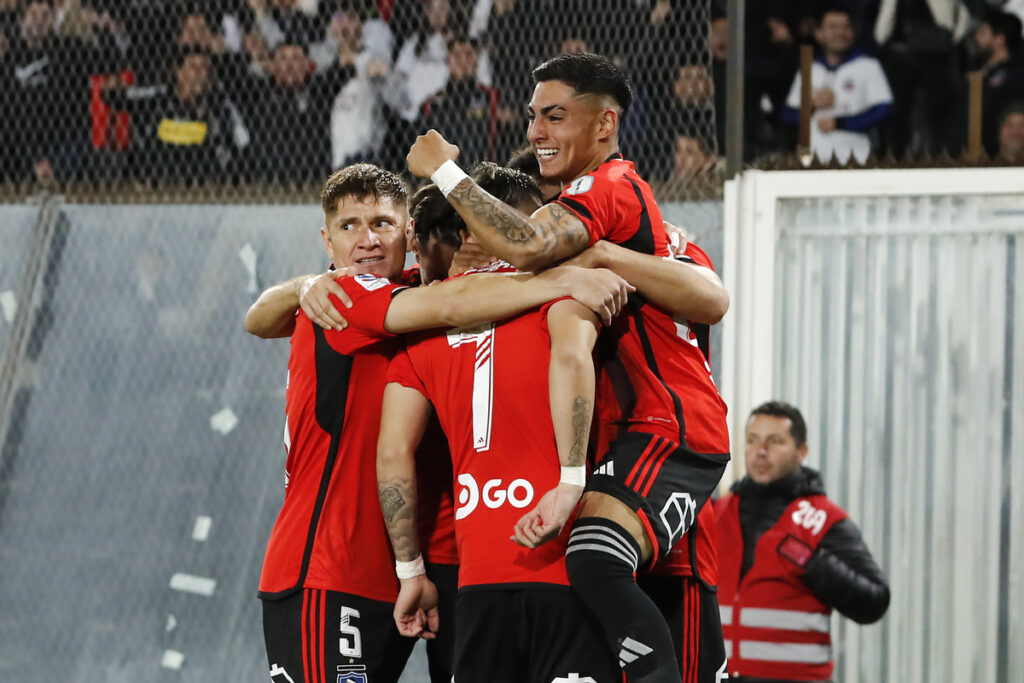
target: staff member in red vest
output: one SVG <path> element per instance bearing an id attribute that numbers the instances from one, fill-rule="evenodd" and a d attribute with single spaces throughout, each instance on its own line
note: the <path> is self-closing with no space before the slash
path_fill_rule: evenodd
<path id="1" fill-rule="evenodd" d="M 826 497 L 819 472 L 801 465 L 807 456 L 806 426 L 800 411 L 787 403 L 772 401 L 753 409 L 747 424 L 745 461 L 748 474 L 733 486 L 730 493 L 715 502 L 719 548 L 719 599 L 730 677 L 744 683 L 780 683 L 792 681 L 829 681 L 834 668 L 829 627 L 832 609 L 861 624 L 873 623 L 883 617 L 891 597 L 885 578 L 866 547 L 860 532 L 845 511 Z"/>

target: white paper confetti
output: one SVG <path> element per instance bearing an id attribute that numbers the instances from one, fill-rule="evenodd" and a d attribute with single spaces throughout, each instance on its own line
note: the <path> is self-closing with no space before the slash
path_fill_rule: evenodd
<path id="1" fill-rule="evenodd" d="M 212 524 L 212 518 L 208 516 L 200 516 L 196 518 L 192 534 L 193 541 L 203 542 L 207 540 Z"/>
<path id="2" fill-rule="evenodd" d="M 216 585 L 216 580 L 210 578 L 181 573 L 175 573 L 171 578 L 169 585 L 172 589 L 204 596 L 209 597 L 214 593 Z"/>
<path id="3" fill-rule="evenodd" d="M 180 670 L 185 658 L 184 654 L 178 651 L 172 650 L 164 650 L 161 662 L 161 666 L 168 669 L 176 670 Z"/>
<path id="4" fill-rule="evenodd" d="M 249 281 L 247 285 L 247 292 L 254 294 L 257 290 L 256 272 L 257 258 L 257 254 L 251 244 L 247 243 L 237 252 L 249 276 Z"/>
<path id="5" fill-rule="evenodd" d="M 177 625 L 177 621 L 176 617 L 172 614 L 168 614 L 165 624 L 165 631 L 169 633 L 175 629 Z"/>
<path id="6" fill-rule="evenodd" d="M 226 408 L 211 416 L 210 425 L 212 429 L 224 435 L 229 433 L 238 425 L 238 418 L 230 408 Z"/>
<path id="7" fill-rule="evenodd" d="M 0 293 L 0 305 L 4 318 L 8 322 L 12 322 L 17 311 L 17 299 L 12 291 L 4 291 Z"/>

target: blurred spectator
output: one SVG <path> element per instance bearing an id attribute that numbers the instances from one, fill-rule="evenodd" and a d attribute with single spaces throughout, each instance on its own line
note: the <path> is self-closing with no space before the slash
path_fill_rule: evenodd
<path id="1" fill-rule="evenodd" d="M 383 163 L 390 168 L 403 168 L 405 156 L 416 135 L 422 132 L 420 124 L 424 105 L 429 97 L 445 88 L 448 81 L 447 42 L 452 33 L 449 25 L 450 9 L 449 0 L 427 0 L 423 21 L 415 32 L 405 35 L 383 94 L 389 110 Z"/>
<path id="2" fill-rule="evenodd" d="M 298 0 L 247 0 L 252 12 L 255 29 L 260 32 L 270 50 L 285 42 L 307 46 L 319 40 L 323 34 L 324 24 L 320 16 L 307 13 L 299 5 Z"/>
<path id="3" fill-rule="evenodd" d="M 251 131 L 250 166 L 252 177 L 270 181 L 289 182 L 312 181 L 326 176 L 331 167 L 330 122 L 331 110 L 335 97 L 345 84 L 356 77 L 355 56 L 347 43 L 340 43 L 335 65 L 316 73 L 302 46 L 287 41 L 277 45 L 273 51 L 269 78 L 251 77 L 245 108 Z"/>
<path id="4" fill-rule="evenodd" d="M 672 174 L 663 182 L 655 184 L 653 189 L 659 201 L 682 201 L 707 198 L 710 190 L 715 183 L 720 184 L 724 178 L 724 161 L 716 157 L 710 147 L 709 141 L 704 139 L 681 134 L 676 137 Z"/>
<path id="5" fill-rule="evenodd" d="M 447 62 L 449 77 L 446 88 L 429 99 L 426 105 L 425 128 L 434 128 L 460 147 L 459 163 L 469 166 L 479 161 L 494 161 L 496 149 L 496 119 L 498 95 L 494 89 L 479 83 L 477 76 L 477 55 L 474 43 L 464 35 L 453 39 L 449 45 Z"/>
<path id="6" fill-rule="evenodd" d="M 958 62 L 955 46 L 966 34 L 970 18 L 961 0 L 881 0 L 874 28 L 874 40 L 882 48 L 880 59 L 893 93 L 893 102 L 890 114 L 882 129 L 882 148 L 901 158 L 908 150 L 938 154 L 947 144 L 951 135 L 950 127 L 955 121 L 957 108 L 949 106 L 955 99 Z"/>
<path id="7" fill-rule="evenodd" d="M 1022 22 L 1017 16 L 1003 12 L 991 12 L 975 30 L 973 35 L 984 76 L 982 100 L 982 141 L 988 155 L 994 158 L 1000 151 L 1000 124 L 1005 108 L 1013 102 L 1024 98 L 1024 57 L 1021 53 L 1022 37 Z"/>
<path id="8" fill-rule="evenodd" d="M 690 131 L 705 129 L 711 124 L 714 105 L 714 82 L 705 64 L 683 64 L 676 71 L 669 98 L 660 98 L 658 116 L 650 136 L 656 143 L 649 146 L 643 157 L 645 171 L 650 178 L 665 179 L 673 174 L 673 155 L 679 135 L 690 135 Z"/>
<path id="9" fill-rule="evenodd" d="M 57 35 L 55 31 L 55 12 L 49 1 L 30 0 L 24 4 L 18 32 L 6 47 L 0 66 L 0 86 L 5 94 L 3 110 L 6 148 L 3 155 L 9 165 L 7 173 L 18 178 L 28 177 L 34 169 L 38 178 L 67 178 L 81 173 L 86 167 L 89 149 L 88 132 L 89 75 L 100 59 L 97 49 L 81 40 Z"/>
<path id="10" fill-rule="evenodd" d="M 872 149 L 870 134 L 888 115 L 892 101 L 892 94 L 880 65 L 876 59 L 852 48 L 854 35 L 849 14 L 845 8 L 836 6 L 824 8 L 815 35 L 819 49 L 811 70 L 812 88 L 811 150 L 823 163 L 835 156 L 840 163 L 846 164 L 852 155 L 861 163 L 865 162 Z M 799 124 L 801 97 L 801 77 L 798 71 L 787 99 L 785 120 L 794 124 Z"/>
<path id="11" fill-rule="evenodd" d="M 711 72 L 713 84 L 714 120 L 715 124 L 717 148 L 718 152 L 724 155 L 725 151 L 726 105 L 726 69 L 728 45 L 728 21 L 724 15 L 716 13 L 713 8 L 709 31 L 708 44 L 711 57 Z"/>
<path id="12" fill-rule="evenodd" d="M 137 146 L 132 153 L 134 174 L 139 178 L 190 182 L 228 179 L 237 169 L 239 152 L 249 145 L 249 133 L 237 108 L 214 86 L 210 58 L 205 52 L 192 48 L 183 48 L 179 53 L 172 84 L 144 87 L 111 88 L 103 95 L 110 106 L 131 112 Z"/>
<path id="13" fill-rule="evenodd" d="M 336 169 L 361 161 L 376 162 L 382 146 L 384 132 L 387 128 L 383 110 L 382 90 L 389 72 L 393 39 L 388 24 L 377 18 L 362 21 L 354 3 L 340 3 L 332 15 L 325 40 L 311 48 L 310 53 L 320 70 L 337 70 L 337 74 L 330 76 L 338 90 L 332 99 L 330 115 L 331 150 L 331 168 Z"/>
<path id="14" fill-rule="evenodd" d="M 1019 103 L 1010 106 L 1004 112 L 999 131 L 999 152 L 996 160 L 1006 164 L 1024 166 L 1024 104 Z"/>

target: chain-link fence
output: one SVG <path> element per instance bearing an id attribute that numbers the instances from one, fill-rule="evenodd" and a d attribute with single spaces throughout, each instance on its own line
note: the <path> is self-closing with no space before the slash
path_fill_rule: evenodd
<path id="1" fill-rule="evenodd" d="M 718 262 L 721 251 L 721 178 L 716 176 L 715 91 L 707 41 L 710 7 L 707 2 L 525 0 L 53 0 L 0 0 L 0 281 L 0 681 L 262 681 L 267 675 L 256 586 L 266 540 L 283 494 L 283 414 L 287 343 L 259 341 L 245 334 L 241 317 L 260 289 L 290 276 L 324 269 L 317 188 L 330 170 L 364 159 L 400 172 L 413 137 L 433 126 L 461 147 L 464 167 L 479 158 L 505 162 L 524 145 L 531 68 L 561 51 L 588 49 L 610 55 L 625 67 L 634 81 L 635 102 L 620 134 L 623 152 L 653 184 L 667 218 L 688 227 Z M 402 681 L 425 682 L 425 664 L 416 658 Z"/>
<path id="2" fill-rule="evenodd" d="M 228 196 L 238 183 L 314 183 L 348 162 L 370 160 L 399 172 L 413 136 L 433 126 L 461 146 L 464 166 L 478 160 L 506 161 L 525 141 L 525 107 L 531 92 L 530 70 L 540 62 L 563 51 L 592 50 L 611 56 L 632 74 L 637 98 L 620 136 L 625 155 L 636 160 L 642 174 L 679 196 L 695 191 L 679 178 L 712 166 L 721 141 L 715 138 L 716 97 L 707 45 L 710 10 L 709 1 L 605 0 L 597 3 L 562 0 L 132 0 L 64 0 L 59 2 L 4 0 L 0 25 L 5 84 L 2 176 L 12 182 L 216 185 Z"/>

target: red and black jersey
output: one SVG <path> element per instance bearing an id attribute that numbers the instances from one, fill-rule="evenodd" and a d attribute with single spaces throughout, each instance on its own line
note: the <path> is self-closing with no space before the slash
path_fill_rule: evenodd
<path id="1" fill-rule="evenodd" d="M 598 459 L 606 452 L 609 444 L 626 431 L 649 433 L 673 441 L 694 452 L 721 455 L 729 454 L 726 407 L 713 382 L 707 360 L 693 329 L 677 324 L 668 313 L 646 302 L 640 294 L 633 294 L 627 307 L 599 337 L 597 350 L 601 369 L 597 391 Z M 575 179 L 555 201 L 574 213 L 590 231 L 592 241 L 605 239 L 642 253 L 668 256 L 668 244 L 661 215 L 650 188 L 635 171 L 632 163 L 615 154 L 589 174 Z M 710 260 L 697 248 L 687 251 L 691 260 L 710 266 Z"/>
<path id="2" fill-rule="evenodd" d="M 460 564 L 459 587 L 537 583 L 567 585 L 564 557 L 569 525 L 559 537 L 535 549 L 525 548 L 510 540 L 515 522 L 535 505 L 538 498 L 559 482 L 560 467 L 551 420 L 548 387 L 550 340 L 546 320 L 549 305 L 498 324 L 486 324 L 472 328 L 409 335 L 405 353 L 396 355 L 387 379 L 420 391 L 433 403 L 450 444 L 457 493 L 455 519 Z"/>
<path id="3" fill-rule="evenodd" d="M 350 593 L 377 600 L 394 601 L 398 592 L 389 540 L 380 510 L 376 481 L 376 450 L 385 373 L 399 341 L 384 330 L 384 320 L 393 295 L 405 287 L 372 275 L 359 275 L 338 280 L 354 304 L 344 312 L 350 325 L 341 331 L 324 331 L 299 311 L 291 341 L 286 407 L 285 445 L 287 450 L 284 502 L 269 539 L 260 580 L 260 597 L 282 598 L 304 587 Z"/>

